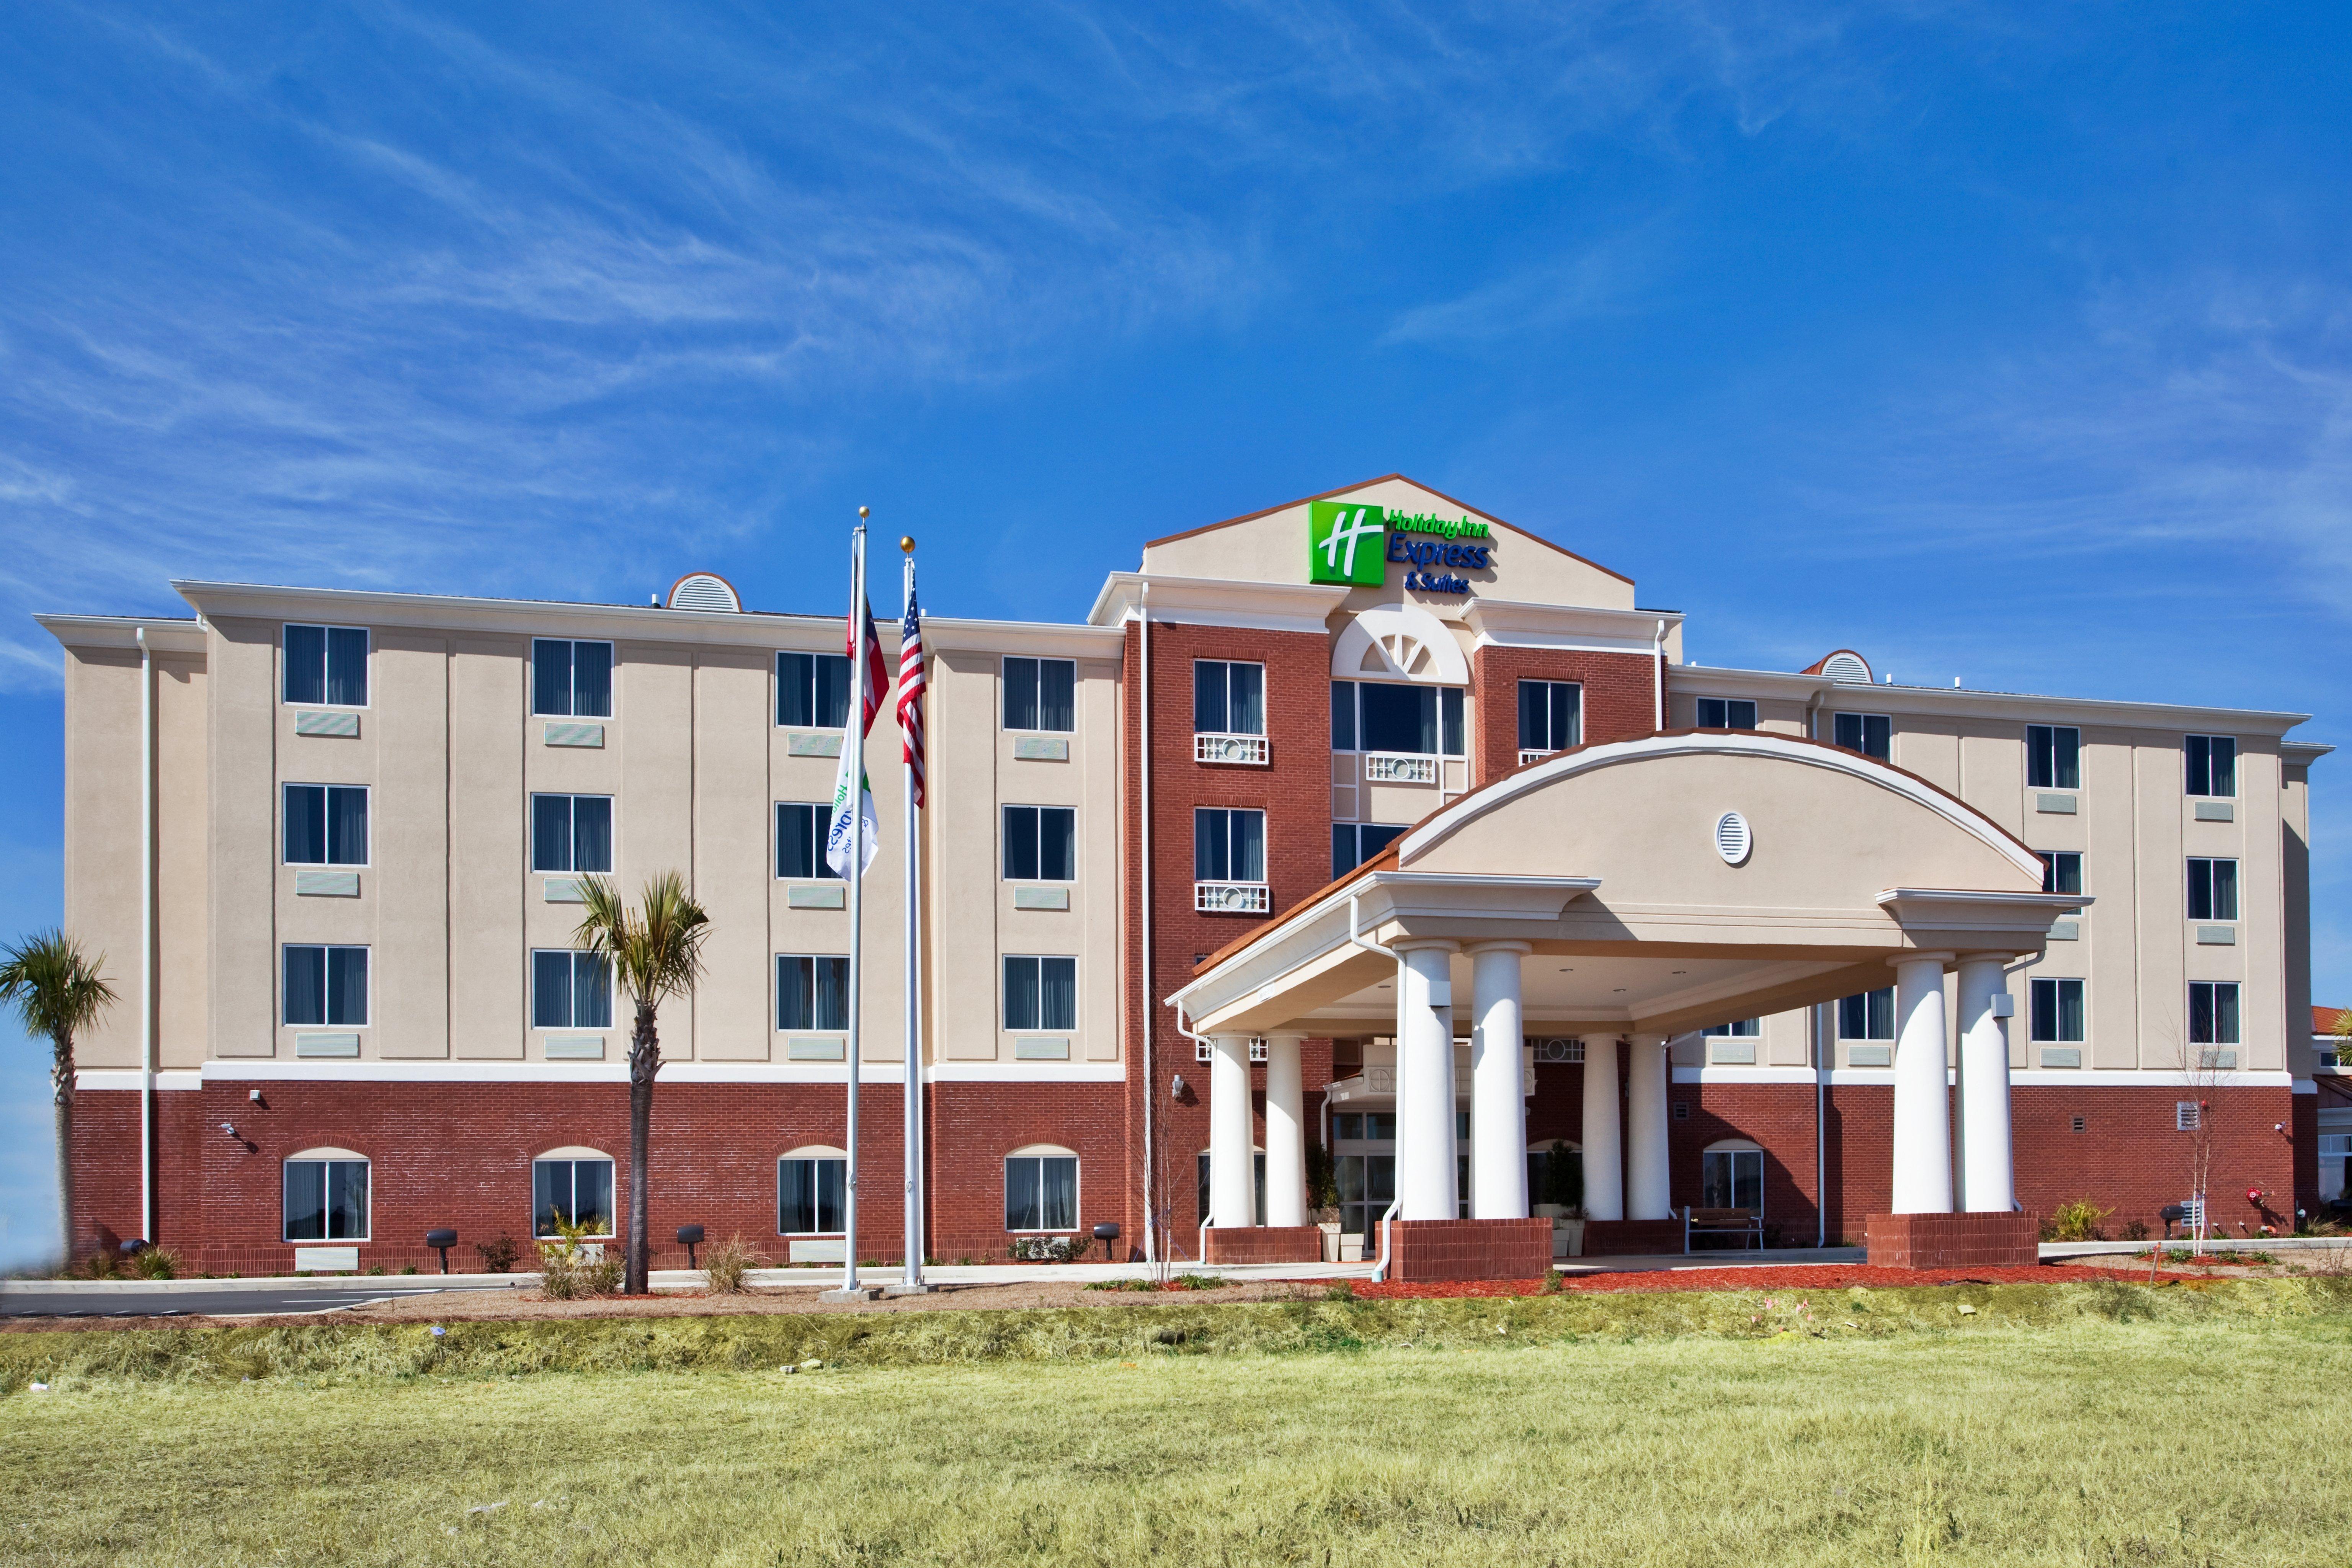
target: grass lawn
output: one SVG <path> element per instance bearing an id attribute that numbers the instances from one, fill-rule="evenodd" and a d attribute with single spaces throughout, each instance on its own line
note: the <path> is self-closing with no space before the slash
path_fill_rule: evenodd
<path id="1" fill-rule="evenodd" d="M 1864 1294 L 1811 1302 L 1806 1329 L 1731 1300 L 1760 1335 L 1562 1332 L 1544 1303 L 1435 1303 L 1403 1320 L 1370 1306 L 1330 1308 L 1383 1327 L 1353 1350 L 1213 1350 L 1146 1328 L 1126 1357 L 849 1364 L 789 1376 L 772 1369 L 532 1372 L 267 1371 L 251 1382 L 176 1373 L 61 1375 L 54 1392 L 0 1396 L 0 1561 L 30 1563 L 1207 1563 L 1640 1564 L 1948 1563 L 2341 1564 L 2352 1557 L 2352 1321 L 2336 1310 L 2093 1313 L 2002 1321 L 1992 1308 L 1946 1329 L 1907 1306 L 1901 1331 L 1871 1332 Z M 6 1336 L 91 1344 L 129 1335 Z M 1129 1325 L 1205 1321 L 1134 1315 Z M 1864 1301 L 1856 1331 L 1834 1319 Z"/>

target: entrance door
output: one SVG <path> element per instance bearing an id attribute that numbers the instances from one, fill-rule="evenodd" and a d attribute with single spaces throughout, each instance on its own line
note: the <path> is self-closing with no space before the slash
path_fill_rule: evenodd
<path id="1" fill-rule="evenodd" d="M 1370 1236 L 1395 1196 L 1396 1118 L 1394 1112 L 1342 1112 L 1332 1117 L 1335 1171 L 1339 1194 L 1344 1233 Z M 1457 1217 L 1469 1218 L 1469 1165 L 1470 1114 L 1461 1110 L 1456 1115 L 1457 1154 Z"/>

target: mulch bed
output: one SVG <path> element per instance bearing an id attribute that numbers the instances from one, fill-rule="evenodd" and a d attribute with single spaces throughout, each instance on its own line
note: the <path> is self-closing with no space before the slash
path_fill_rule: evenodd
<path id="1" fill-rule="evenodd" d="M 2118 1279 L 2118 1271 L 2070 1264 L 2055 1264 L 1952 1270 L 1919 1270 L 1858 1265 L 1830 1264 L 1656 1270 L 1563 1277 L 1560 1288 L 1567 1292 L 1675 1291 L 1922 1287 L 1969 1284 L 2084 1282 Z M 1522 1280 L 1353 1282 L 1353 1294 L 1363 1299 L 1431 1299 L 1528 1296 L 1545 1293 L 1544 1280 Z M 2206 1276 L 2164 1272 L 2160 1279 L 2202 1279 Z"/>

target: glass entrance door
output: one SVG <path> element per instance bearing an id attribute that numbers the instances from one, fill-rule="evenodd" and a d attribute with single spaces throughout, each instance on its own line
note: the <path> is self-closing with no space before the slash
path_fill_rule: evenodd
<path id="1" fill-rule="evenodd" d="M 1344 1233 L 1370 1236 L 1395 1196 L 1396 1117 L 1392 1111 L 1339 1112 L 1332 1117 L 1335 1173 L 1340 1198 L 1342 1229 Z M 1469 1218 L 1469 1111 L 1457 1111 L 1457 1217 Z"/>

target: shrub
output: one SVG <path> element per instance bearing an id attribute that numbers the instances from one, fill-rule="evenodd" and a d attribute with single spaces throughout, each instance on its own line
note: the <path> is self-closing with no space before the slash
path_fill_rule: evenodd
<path id="1" fill-rule="evenodd" d="M 2147 1239 L 2149 1234 L 2148 1227 L 2144 1220 L 2135 1219 L 2123 1226 L 2121 1232 L 2121 1239 L 2136 1241 Z"/>
<path id="2" fill-rule="evenodd" d="M 553 1217 L 558 1237 L 538 1243 L 541 1258 L 541 1292 L 549 1298 L 562 1300 L 611 1295 L 617 1289 L 622 1279 L 621 1260 L 604 1257 L 601 1246 L 584 1240 L 591 1228 L 586 1223 L 571 1220 L 558 1211 Z"/>
<path id="3" fill-rule="evenodd" d="M 87 1277 L 95 1279 L 108 1279 L 119 1277 L 119 1266 L 117 1257 L 111 1249 L 102 1248 L 89 1255 L 86 1264 Z"/>
<path id="4" fill-rule="evenodd" d="M 1014 1239 L 1010 1247 L 1010 1255 L 1016 1261 L 1066 1263 L 1075 1261 L 1091 1249 L 1092 1238 L 1087 1237 L 1024 1236 Z"/>
<path id="5" fill-rule="evenodd" d="M 132 1272 L 141 1279 L 168 1280 L 178 1278 L 180 1262 L 175 1254 L 163 1248 L 151 1247 L 142 1250 L 130 1260 Z"/>
<path id="6" fill-rule="evenodd" d="M 768 1260 L 738 1235 L 709 1247 L 704 1262 L 709 1289 L 715 1293 L 740 1293 L 746 1289 L 746 1275 L 750 1269 L 768 1267 Z"/>
<path id="7" fill-rule="evenodd" d="M 520 1248 L 510 1234 L 501 1233 L 494 1241 L 475 1243 L 475 1247 L 486 1273 L 502 1274 L 511 1271 L 520 1256 Z"/>
<path id="8" fill-rule="evenodd" d="M 1340 1280 L 1327 1287 L 1323 1299 L 1328 1301 L 1351 1301 L 1356 1299 L 1352 1282 L 1346 1280 Z"/>
<path id="9" fill-rule="evenodd" d="M 2086 1199 L 2079 1199 L 2058 1205 L 2042 1226 L 2042 1239 L 2062 1242 L 2082 1242 L 2105 1239 L 2099 1222 L 2114 1211 L 2101 1208 Z"/>

